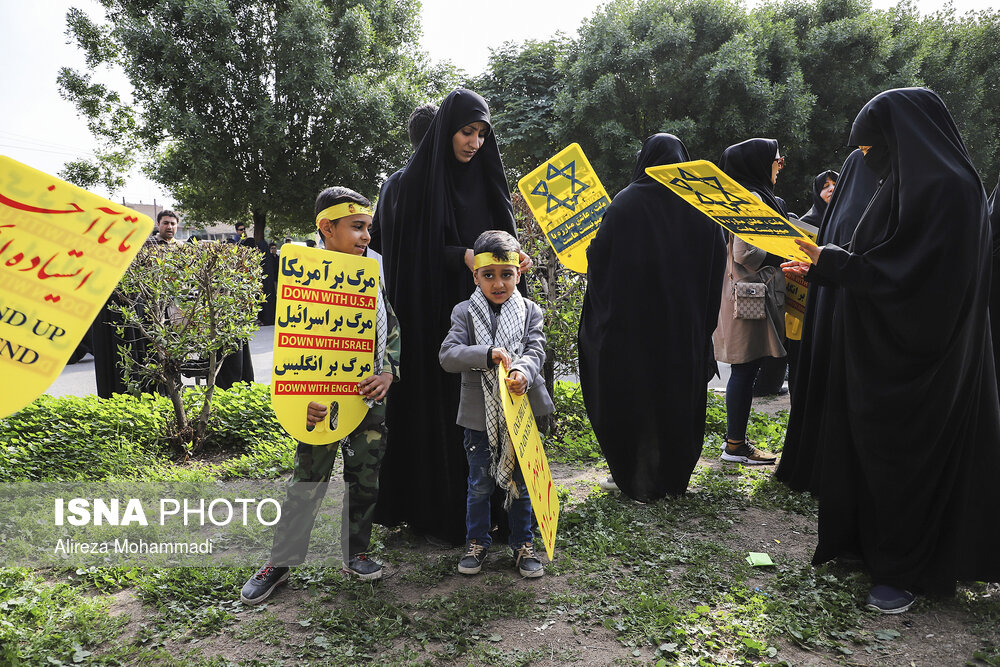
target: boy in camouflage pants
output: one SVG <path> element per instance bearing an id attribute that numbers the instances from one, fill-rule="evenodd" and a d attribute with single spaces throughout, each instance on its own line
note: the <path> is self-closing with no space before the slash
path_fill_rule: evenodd
<path id="1" fill-rule="evenodd" d="M 343 444 L 345 492 L 342 532 L 344 572 L 361 579 L 379 579 L 383 566 L 367 557 L 378 489 L 379 469 L 386 448 L 385 407 L 384 401 L 390 385 L 399 375 L 400 339 L 398 321 L 385 295 L 384 286 L 380 286 L 379 299 L 384 306 L 384 320 L 377 327 L 385 331 L 383 358 L 375 360 L 375 368 L 382 371 L 359 382 L 359 392 L 373 403 L 359 426 L 344 440 L 318 446 L 299 442 L 296 452 L 293 474 L 287 485 L 287 494 L 274 535 L 270 560 L 243 586 L 240 599 L 246 604 L 258 604 L 268 598 L 276 586 L 288 580 L 289 566 L 301 564 L 305 559 L 311 534 L 318 511 L 328 486 L 338 447 Z M 367 249 L 371 224 L 370 201 L 352 190 L 337 187 L 324 190 L 316 200 L 317 225 L 328 250 L 373 256 L 375 252 Z M 327 417 L 328 407 L 312 401 L 307 409 L 307 424 L 314 425 Z M 353 204 L 355 213 L 344 216 L 343 204 Z"/>

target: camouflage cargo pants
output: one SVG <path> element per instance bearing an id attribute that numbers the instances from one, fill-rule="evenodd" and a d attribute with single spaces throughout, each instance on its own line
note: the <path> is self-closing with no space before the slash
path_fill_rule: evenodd
<path id="1" fill-rule="evenodd" d="M 345 491 L 343 505 L 342 532 L 343 562 L 369 549 L 375 502 L 378 496 L 379 469 L 386 448 L 385 405 L 378 405 L 370 409 L 363 421 L 348 437 L 343 449 Z M 286 498 L 282 506 L 281 519 L 276 526 L 270 558 L 276 565 L 285 566 L 299 565 L 305 560 L 311 533 L 322 501 L 325 496 L 338 448 L 342 440 L 326 445 L 315 446 L 299 442 L 296 452 L 293 473 L 286 486 Z"/>

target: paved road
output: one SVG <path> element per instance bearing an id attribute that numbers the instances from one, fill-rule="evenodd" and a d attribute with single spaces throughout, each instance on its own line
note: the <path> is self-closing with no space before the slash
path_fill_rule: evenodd
<path id="1" fill-rule="evenodd" d="M 73 395 L 82 396 L 96 393 L 96 380 L 93 357 L 88 354 L 84 359 L 76 364 L 66 366 L 63 371 L 46 393 L 55 396 Z M 270 383 L 272 363 L 274 326 L 266 326 L 259 329 L 252 340 L 250 346 L 254 369 L 255 381 L 262 383 Z"/>
<path id="2" fill-rule="evenodd" d="M 93 356 L 87 355 L 84 359 L 76 364 L 67 366 L 46 393 L 55 396 L 73 395 L 82 396 L 96 393 L 96 382 Z M 270 383 L 272 364 L 274 332 L 274 326 L 265 326 L 258 330 L 251 342 L 251 353 L 253 361 L 255 380 L 260 383 Z M 719 363 L 721 378 L 713 378 L 709 384 L 709 388 L 724 389 L 729 376 L 729 365 Z"/>

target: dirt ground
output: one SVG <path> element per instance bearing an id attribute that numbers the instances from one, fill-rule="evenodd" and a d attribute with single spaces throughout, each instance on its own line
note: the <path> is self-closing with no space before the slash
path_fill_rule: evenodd
<path id="1" fill-rule="evenodd" d="M 517 576 L 507 559 L 495 554 L 484 568 L 484 573 L 506 577 L 512 590 L 530 590 L 541 612 L 538 617 L 491 622 L 480 632 L 487 652 L 473 651 L 454 661 L 433 661 L 434 644 L 424 645 L 422 655 L 436 664 L 455 665 L 489 664 L 576 665 L 651 664 L 657 662 L 653 647 L 627 647 L 597 620 L 581 621 L 545 603 L 552 594 L 573 592 L 572 576 L 550 574 L 534 581 Z M 863 630 L 870 632 L 892 630 L 900 633 L 888 647 L 862 647 L 842 657 L 813 653 L 777 638 L 778 657 L 793 665 L 834 665 L 936 667 L 964 664 L 983 643 L 983 633 L 975 634 L 958 610 L 915 610 L 899 616 L 866 615 Z M 295 648 L 310 640 L 311 632 L 302 625 L 309 602 L 319 595 L 294 585 L 280 588 L 266 606 L 266 611 L 283 629 L 284 638 L 279 643 L 247 632 L 247 627 L 261 616 L 234 603 L 235 622 L 209 638 L 179 637 L 166 641 L 162 647 L 172 656 L 218 657 L 236 663 L 254 660 L 269 660 L 295 666 Z M 777 511 L 765 511 L 748 504 L 736 517 L 731 530 L 717 537 L 719 544 L 735 551 L 763 551 L 776 556 L 808 562 L 818 539 L 815 518 Z M 446 594 L 462 587 L 484 586 L 487 578 L 449 575 L 431 585 L 415 583 L 405 575 L 418 566 L 407 563 L 386 563 L 386 576 L 377 584 L 386 597 L 412 605 L 428 597 Z M 573 500 L 583 500 L 607 474 L 606 466 L 551 465 L 556 483 L 568 489 Z M 121 638 L 127 642 L 156 620 L 156 612 L 141 603 L 128 589 L 114 595 L 110 613 L 130 619 Z M 430 559 L 451 558 L 457 563 L 461 549 L 409 543 L 406 548 Z M 771 413 L 788 408 L 787 396 L 755 400 L 755 409 Z M 720 467 L 718 460 L 701 459 L 701 466 Z M 1000 628 L 989 639 L 1000 642 Z M 489 653 L 489 642 L 495 642 L 495 653 Z M 752 588 L 758 583 L 751 580 L 744 582 Z"/>

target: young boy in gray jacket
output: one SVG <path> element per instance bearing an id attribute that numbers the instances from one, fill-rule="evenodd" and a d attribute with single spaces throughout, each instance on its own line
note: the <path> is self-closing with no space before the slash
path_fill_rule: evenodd
<path id="1" fill-rule="evenodd" d="M 457 424 L 465 429 L 464 444 L 469 466 L 466 525 L 467 537 L 466 552 L 457 566 L 460 573 L 472 575 L 480 572 L 490 546 L 490 498 L 497 484 L 505 490 L 510 533 L 509 544 L 514 554 L 514 564 L 523 577 L 541 577 L 545 570 L 533 547 L 530 498 L 515 456 L 500 402 L 497 365 L 503 364 L 508 371 L 507 386 L 513 395 L 527 394 L 535 416 L 550 414 L 554 408 L 540 373 L 545 357 L 542 310 L 535 303 L 522 297 L 515 287 L 520 280 L 519 261 L 520 245 L 509 233 L 495 230 L 482 233 L 474 244 L 474 279 L 477 286 L 470 299 L 455 305 L 451 315 L 451 328 L 440 349 L 439 360 L 445 371 L 463 374 Z"/>

